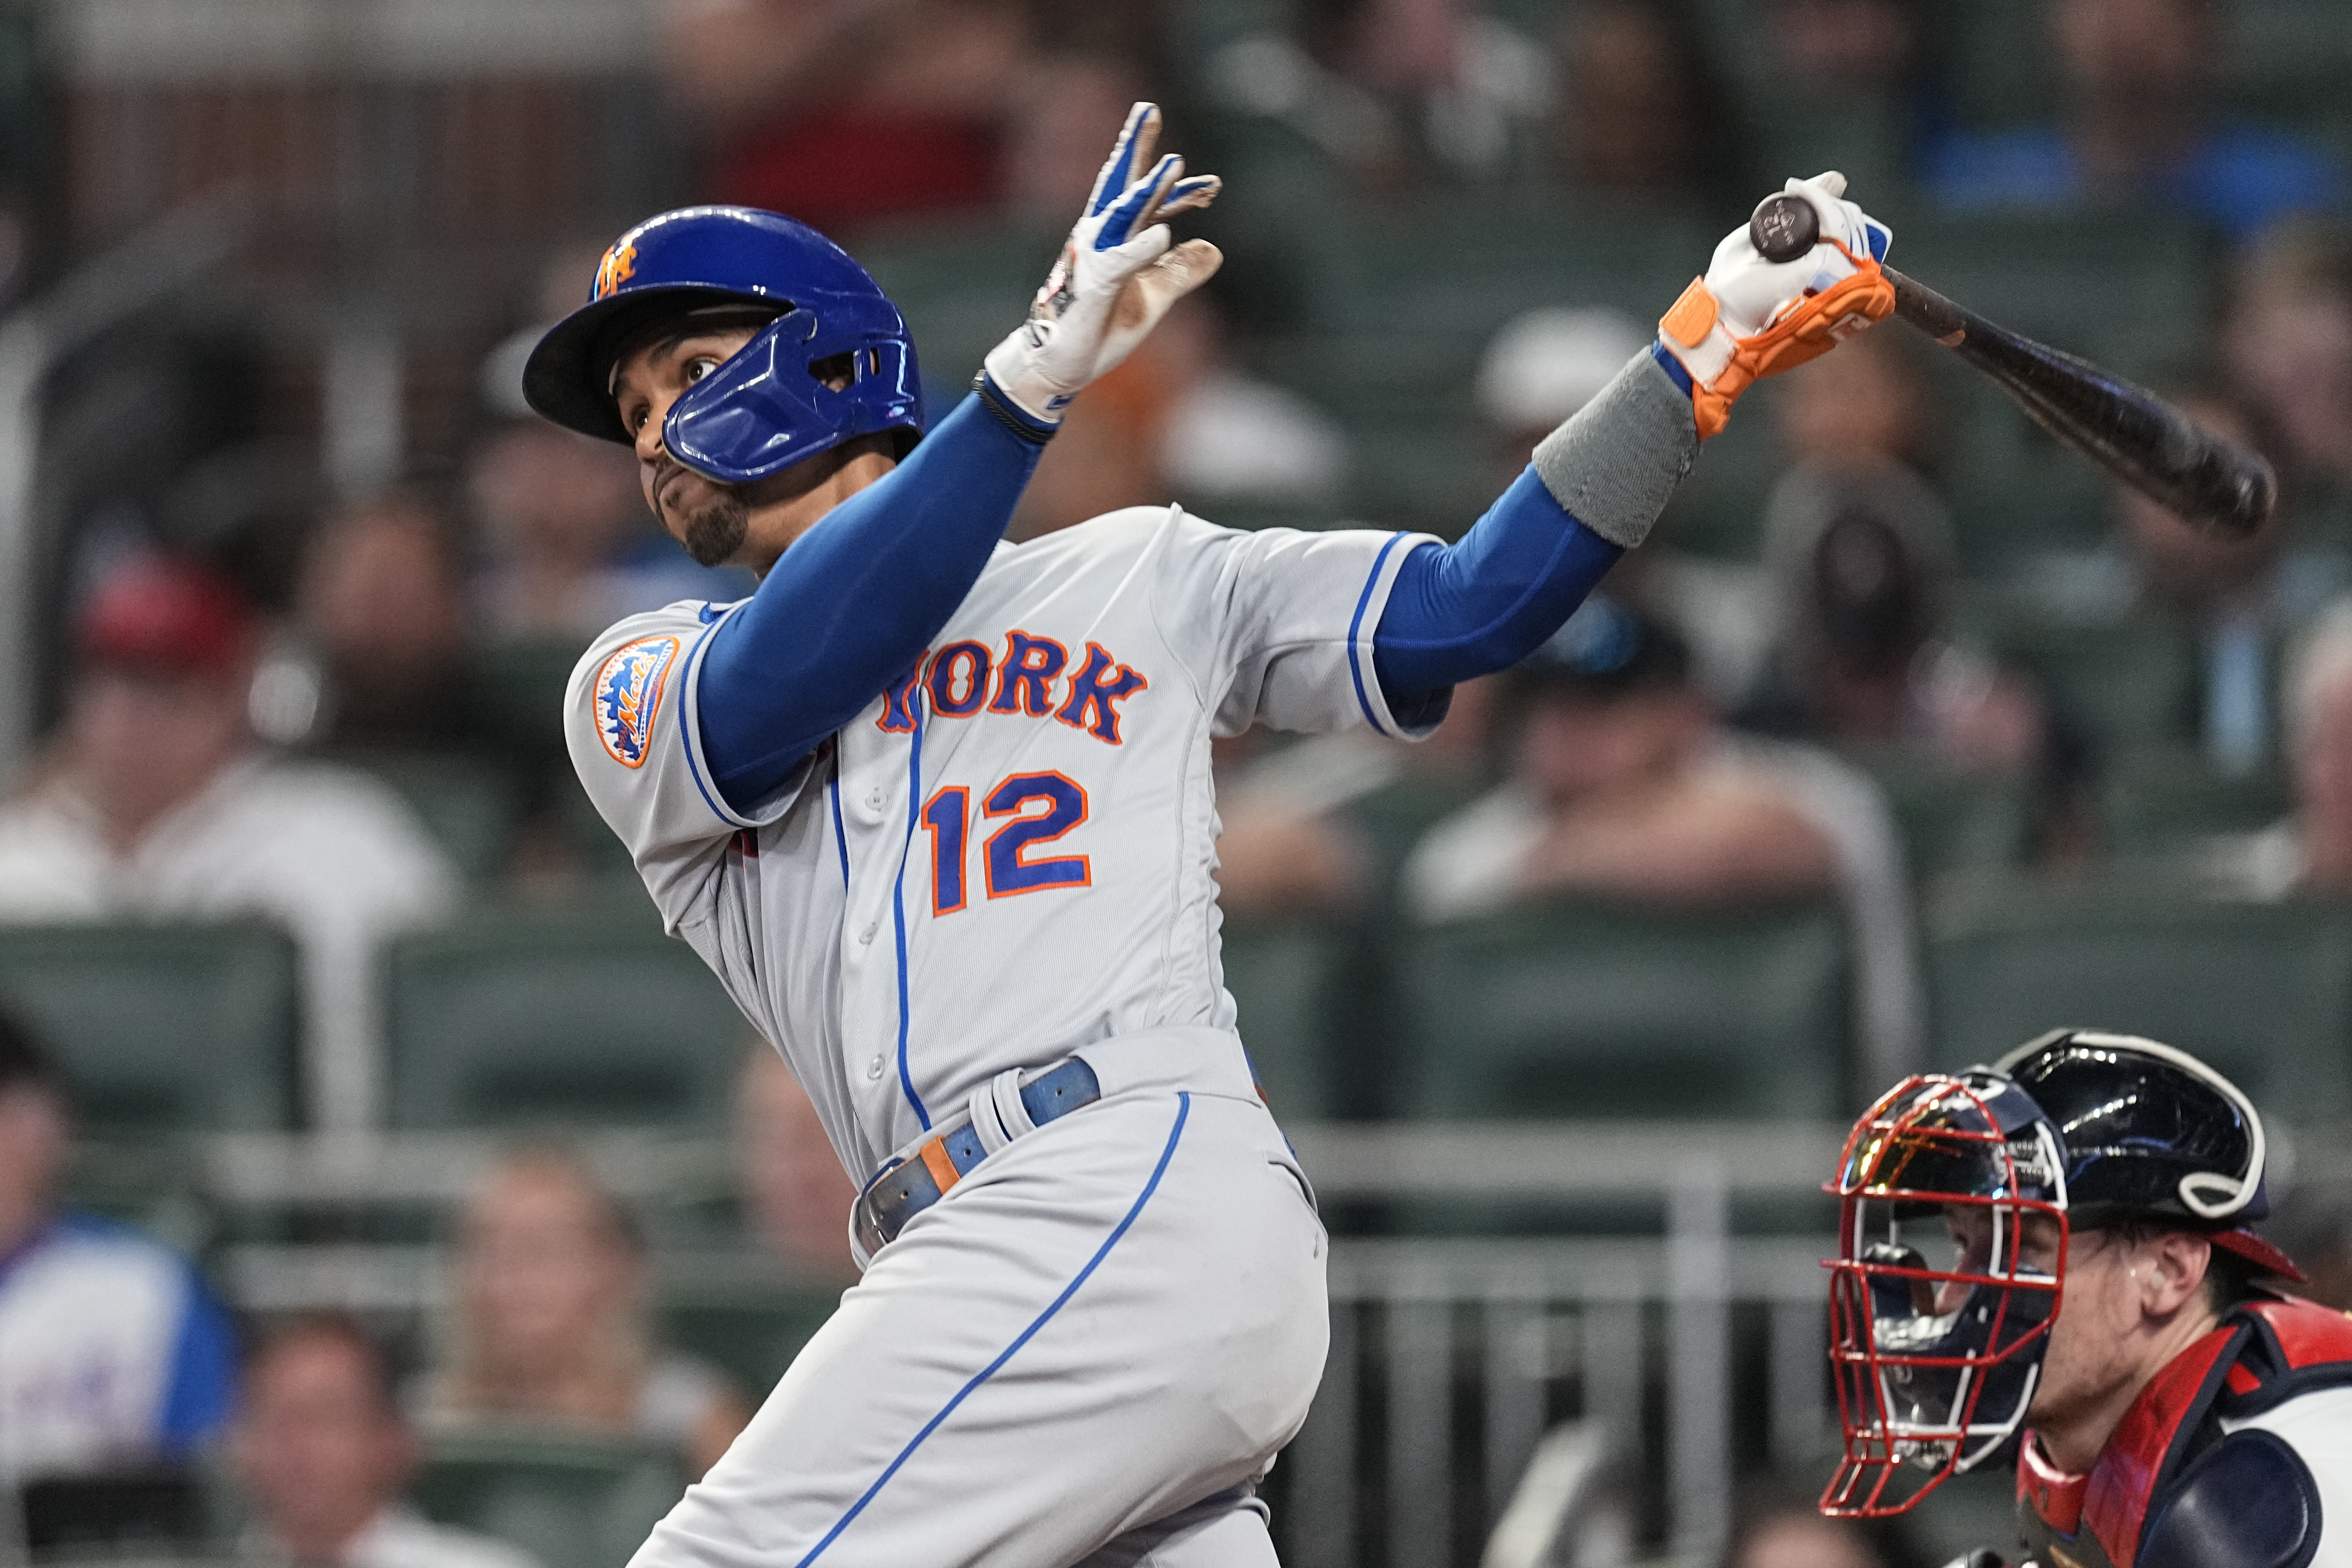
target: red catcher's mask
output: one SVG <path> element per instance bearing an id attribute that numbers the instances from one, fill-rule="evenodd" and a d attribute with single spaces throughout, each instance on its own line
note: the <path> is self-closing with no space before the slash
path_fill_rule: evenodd
<path id="1" fill-rule="evenodd" d="M 2063 1142 L 2032 1099 L 2002 1075 L 1977 1068 L 1960 1076 L 1914 1076 L 1883 1097 L 1852 1129 L 1831 1192 L 1841 1199 L 1840 1252 L 1831 1268 L 1831 1353 L 1845 1454 L 1820 1504 L 1831 1515 L 1876 1517 L 1904 1512 L 1949 1476 L 1970 1469 L 2000 1450 L 2023 1420 L 2059 1306 L 2067 1225 Z"/>

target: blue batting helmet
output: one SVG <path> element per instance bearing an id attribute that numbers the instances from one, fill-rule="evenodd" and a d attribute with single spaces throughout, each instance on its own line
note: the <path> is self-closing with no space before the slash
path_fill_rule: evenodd
<path id="1" fill-rule="evenodd" d="M 765 307 L 777 316 L 734 355 L 677 400 L 663 423 L 665 448 L 680 463 L 720 483 L 751 483 L 857 436 L 893 431 L 902 454 L 920 437 L 923 415 L 915 349 L 901 314 L 860 265 L 822 235 L 789 217 L 744 206 L 698 206 L 657 215 L 620 236 L 602 259 L 589 302 L 550 329 L 528 358 L 522 381 L 532 408 L 559 424 L 596 437 L 629 444 L 611 388 L 613 367 L 626 341 L 657 321 L 719 306 Z M 826 384 L 839 374 L 849 378 L 840 391 Z"/>

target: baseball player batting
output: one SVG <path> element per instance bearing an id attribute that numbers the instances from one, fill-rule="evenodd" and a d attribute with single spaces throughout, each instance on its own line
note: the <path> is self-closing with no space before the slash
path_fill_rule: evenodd
<path id="1" fill-rule="evenodd" d="M 1172 243 L 1166 218 L 1212 201 L 1220 183 L 1153 155 L 1159 110 L 1137 105 L 1025 322 L 988 355 L 971 396 L 927 428 L 902 316 L 848 255 L 788 217 L 728 206 L 671 211 L 632 228 L 607 252 L 589 303 L 548 332 L 525 372 L 532 405 L 568 427 L 634 446 L 650 507 L 698 561 L 751 567 L 760 586 L 738 604 L 680 603 L 611 627 L 581 660 L 565 698 L 570 752 L 590 796 L 627 846 L 670 931 L 692 944 L 806 1087 L 861 1194 L 850 1224 L 863 1274 L 736 1443 L 636 1553 L 639 1568 L 976 1564 L 1266 1565 L 1276 1560 L 1255 1485 L 1304 1420 L 1327 1348 L 1323 1237 L 1307 1182 L 1258 1094 L 1220 974 L 1211 740 L 1257 725 L 1423 737 L 1443 719 L 1454 683 L 1509 666 L 1546 638 L 1652 521 L 1742 386 L 1818 353 L 1892 307 L 1878 265 L 1887 238 L 1828 176 L 1790 185 L 1818 208 L 1822 240 L 1801 259 L 1766 263 L 1739 226 L 1666 319 L 1657 345 L 1537 450 L 1531 466 L 1457 545 L 1416 534 L 1226 531 L 1170 507 L 1130 508 L 1020 546 L 1002 533 L 1066 408 L 1220 263 L 1206 242 Z"/>

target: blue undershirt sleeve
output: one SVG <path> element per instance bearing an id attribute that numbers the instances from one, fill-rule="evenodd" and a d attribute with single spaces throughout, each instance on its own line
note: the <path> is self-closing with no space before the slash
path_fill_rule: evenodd
<path id="1" fill-rule="evenodd" d="M 1456 544 L 1419 546 L 1402 563 L 1375 632 L 1373 667 L 1392 712 L 1409 726 L 1441 711 L 1448 689 L 1461 681 L 1504 669 L 1528 656 L 1559 627 L 1624 552 L 1591 530 L 1562 508 L 1531 465 Z"/>
<path id="2" fill-rule="evenodd" d="M 967 595 L 1003 535 L 1043 448 L 1040 434 L 1018 432 L 975 395 L 947 415 L 890 474 L 842 503 L 787 549 L 748 603 L 715 631 L 702 666 L 698 703 L 702 749 L 721 795 L 737 811 L 750 811 L 774 794 L 815 745 L 848 721 L 912 663 Z"/>

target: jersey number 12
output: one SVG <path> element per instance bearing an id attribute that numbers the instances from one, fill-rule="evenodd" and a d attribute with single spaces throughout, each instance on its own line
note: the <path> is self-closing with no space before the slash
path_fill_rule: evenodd
<path id="1" fill-rule="evenodd" d="M 1087 796 L 1082 785 L 1057 771 L 1013 774 L 989 791 L 981 803 L 988 819 L 1007 819 L 986 838 L 981 848 L 987 897 L 992 900 L 1044 889 L 1090 886 L 1090 860 L 1085 856 L 1036 857 L 1031 852 L 1063 837 L 1087 820 Z M 957 784 L 938 789 L 922 808 L 919 819 L 931 842 L 933 905 L 936 915 L 955 913 L 967 906 L 968 842 L 971 821 L 970 788 Z"/>

